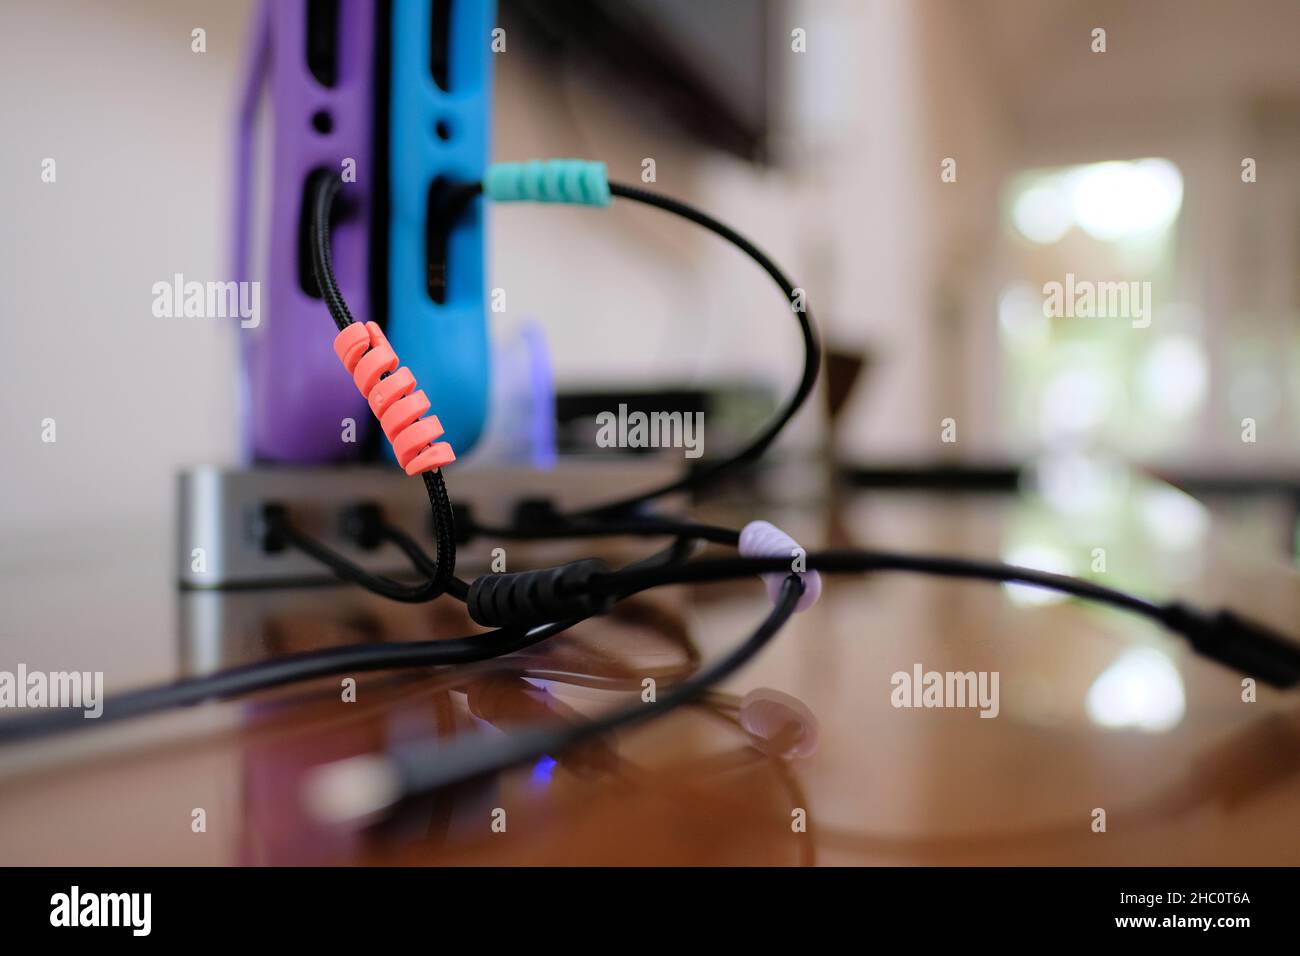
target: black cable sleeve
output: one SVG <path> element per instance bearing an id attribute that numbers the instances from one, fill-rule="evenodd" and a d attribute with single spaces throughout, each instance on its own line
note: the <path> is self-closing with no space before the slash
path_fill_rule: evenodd
<path id="1" fill-rule="evenodd" d="M 536 623 L 573 617 L 587 617 L 604 613 L 613 602 L 613 598 L 597 594 L 588 586 L 593 575 L 609 570 L 604 560 L 589 558 L 554 567 L 531 571 L 482 574 L 470 584 L 466 604 L 471 617 L 476 623 L 485 626 L 529 626 Z"/>

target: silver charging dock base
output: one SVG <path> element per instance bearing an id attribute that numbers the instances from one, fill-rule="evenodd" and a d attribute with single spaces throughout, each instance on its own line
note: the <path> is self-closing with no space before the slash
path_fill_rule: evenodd
<path id="1" fill-rule="evenodd" d="M 269 552 L 262 546 L 261 509 L 272 503 L 284 506 L 295 526 L 371 572 L 410 573 L 410 562 L 390 544 L 370 551 L 360 548 L 341 533 L 342 516 L 349 507 L 365 502 L 380 505 L 387 521 L 404 529 L 432 554 L 434 547 L 429 504 L 423 483 L 393 468 L 373 464 L 331 467 L 257 467 L 246 469 L 199 467 L 179 475 L 178 574 L 181 587 L 198 589 L 300 583 L 332 578 L 332 572 L 309 557 L 292 550 Z M 446 473 L 452 501 L 469 507 L 477 521 L 493 526 L 510 525 L 515 505 L 530 499 L 546 499 L 563 512 L 627 496 L 669 481 L 680 473 L 681 463 L 648 457 L 635 460 L 563 460 L 551 469 L 464 465 Z M 483 541 L 458 549 L 458 565 L 486 570 L 494 548 L 504 546 L 523 560 L 540 545 L 522 541 Z M 585 550 L 582 542 L 546 543 L 548 559 L 563 560 L 565 547 L 576 547 L 575 557 Z"/>

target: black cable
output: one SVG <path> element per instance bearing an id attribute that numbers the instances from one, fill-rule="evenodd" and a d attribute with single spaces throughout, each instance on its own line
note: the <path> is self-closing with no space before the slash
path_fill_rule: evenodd
<path id="1" fill-rule="evenodd" d="M 738 248 L 757 263 L 781 289 L 798 320 L 804 351 L 800 381 L 782 409 L 749 443 L 727 458 L 692 469 L 679 478 L 655 488 L 613 501 L 587 507 L 566 516 L 570 518 L 603 518 L 669 494 L 695 491 L 723 475 L 755 460 L 763 454 L 806 401 L 814 388 L 821 362 L 821 351 L 811 313 L 791 282 L 776 263 L 752 242 L 730 227 L 691 205 L 635 186 L 609 182 L 611 195 L 648 205 L 676 215 L 709 230 Z M 448 230 L 482 191 L 482 183 L 466 183 L 451 193 L 444 208 L 443 222 Z"/>
<path id="2" fill-rule="evenodd" d="M 829 573 L 899 571 L 1036 586 L 1138 613 L 1188 638 L 1197 652 L 1279 687 L 1293 686 L 1300 678 L 1300 648 L 1289 638 L 1225 610 L 1210 615 L 1174 602 L 1162 605 L 1087 581 L 1033 569 L 969 559 L 863 551 L 827 551 L 806 554 L 805 568 Z M 528 629 L 501 629 L 476 636 L 450 640 L 337 648 L 248 665 L 204 677 L 136 691 L 105 702 L 104 716 L 129 717 L 346 671 L 467 663 L 497 657 L 536 643 L 583 620 L 572 617 L 565 622 Z M 587 580 L 590 591 L 620 599 L 660 585 L 710 582 L 791 570 L 786 557 L 705 559 L 687 563 L 672 562 L 671 550 L 621 570 L 592 574 Z M 40 716 L 0 722 L 0 743 L 87 726 L 79 711 L 60 711 Z M 307 546 L 323 548 L 322 560 L 331 561 L 333 553 L 306 537 Z"/>
<path id="3" fill-rule="evenodd" d="M 720 558 L 610 570 L 603 562 L 587 560 L 530 571 L 484 575 L 471 582 L 466 602 L 472 618 L 483 626 L 523 626 L 576 613 L 599 614 L 615 602 L 646 590 L 666 585 L 714 582 L 764 574 L 791 572 L 793 556 Z M 805 553 L 800 571 L 823 571 L 831 573 L 906 572 L 1040 587 L 1140 614 L 1190 637 L 1216 634 L 1220 623 L 1180 618 L 1169 608 L 1124 592 L 1070 576 L 994 562 L 954 557 L 854 550 Z"/>
<path id="4" fill-rule="evenodd" d="M 652 703 L 637 703 L 591 721 L 516 731 L 505 736 L 474 734 L 437 742 L 400 745 L 383 756 L 381 770 L 373 758 L 360 758 L 364 771 L 395 777 L 396 786 L 377 806 L 368 802 L 375 793 L 384 793 L 385 787 L 354 788 L 355 774 L 345 772 L 340 792 L 327 801 L 336 807 L 354 794 L 367 801 L 353 808 L 349 816 L 360 817 L 386 808 L 391 803 L 460 782 L 505 770 L 544 756 L 558 754 L 587 740 L 663 715 L 687 703 L 741 669 L 776 635 L 793 613 L 804 586 L 797 574 L 786 577 L 773 607 L 751 635 L 717 661 L 669 687 Z M 342 761 L 316 778 L 317 785 L 329 786 L 329 775 L 351 761 Z"/>
<path id="5" fill-rule="evenodd" d="M 319 173 L 311 186 L 314 190 L 311 247 L 314 273 L 328 312 L 341 332 L 355 321 L 339 289 L 333 267 L 330 240 L 330 217 L 342 184 L 340 177 L 331 173 Z M 444 593 L 461 590 L 454 576 L 456 563 L 456 541 L 454 515 L 441 469 L 421 474 L 431 505 L 436 548 L 431 571 L 428 597 L 396 598 L 402 600 L 429 600 Z M 364 580 L 353 574 L 346 578 L 368 588 Z M 340 565 L 336 562 L 326 562 L 343 576 Z"/>
<path id="6" fill-rule="evenodd" d="M 608 184 L 612 195 L 649 205 L 691 221 L 714 233 L 738 248 L 757 263 L 773 280 L 782 291 L 799 324 L 804 350 L 803 367 L 799 383 L 783 408 L 746 446 L 725 459 L 690 470 L 680 478 L 644 492 L 611 502 L 586 508 L 575 514 L 579 516 L 600 516 L 623 510 L 672 493 L 694 491 L 723 475 L 755 460 L 763 454 L 806 401 L 815 386 L 821 362 L 821 352 L 811 314 L 805 301 L 800 301 L 794 285 L 770 257 L 749 240 L 728 226 L 687 203 L 633 186 L 612 182 Z"/>
<path id="7" fill-rule="evenodd" d="M 864 571 L 905 571 L 1039 586 L 1138 613 L 1188 637 L 1195 649 L 1227 664 L 1253 672 L 1277 686 L 1293 686 L 1300 677 L 1300 651 L 1293 642 L 1224 611 L 1210 617 L 1177 604 L 1159 605 L 1117 590 L 1058 574 L 1004 564 L 956 558 L 855 551 L 830 551 L 806 555 L 806 569 L 833 572 Z M 639 704 L 587 724 L 556 729 L 543 728 L 525 731 L 496 742 L 474 737 L 432 747 L 425 745 L 393 751 L 387 758 L 399 783 L 397 797 L 405 798 L 522 764 L 545 754 L 554 755 L 589 738 L 668 711 L 730 675 L 756 653 L 790 616 L 804 587 L 798 575 L 787 575 L 770 616 L 751 638 L 719 662 L 676 685 L 654 705 Z M 644 566 L 594 575 L 588 581 L 590 588 L 620 599 L 655 586 L 723 580 L 757 573 L 790 572 L 789 557 L 703 560 L 686 564 Z M 358 816 L 383 808 L 361 807 Z"/>
<path id="8" fill-rule="evenodd" d="M 267 533 L 282 544 L 291 546 L 328 567 L 340 578 L 386 598 L 405 603 L 424 603 L 435 599 L 446 593 L 463 600 L 468 586 L 455 578 L 445 588 L 431 579 L 418 583 L 404 583 L 366 570 L 312 536 L 298 530 L 283 516 L 273 512 L 266 516 Z M 426 574 L 433 562 L 420 551 L 424 564 L 416 564 L 417 569 Z M 396 544 L 415 561 L 414 557 L 403 543 L 390 538 Z M 414 542 L 407 539 L 412 547 Z"/>
<path id="9" fill-rule="evenodd" d="M 0 721 L 0 745 L 16 743 L 53 734 L 100 725 L 107 721 L 139 717 L 208 700 L 225 698 L 334 674 L 376 670 L 468 664 L 503 656 L 533 646 L 582 622 L 583 618 L 576 617 L 531 628 L 502 628 L 456 639 L 345 646 L 257 662 L 207 675 L 144 688 L 106 699 L 101 716 L 88 723 L 80 710 L 60 710 L 29 717 Z M 332 550 L 289 526 L 288 531 L 299 536 L 327 564 L 339 563 L 338 574 L 350 581 L 352 573 L 370 580 L 356 582 L 374 591 L 389 585 L 399 588 L 412 587 L 366 572 Z M 408 546 L 428 561 L 413 540 L 398 528 L 380 523 L 380 535 L 407 551 Z M 633 569 L 659 566 L 676 558 L 675 546 L 628 566 Z M 269 518 L 272 532 L 283 534 L 286 529 L 272 514 Z M 463 581 L 453 579 L 460 589 L 468 589 Z"/>
<path id="10" fill-rule="evenodd" d="M 215 673 L 124 693 L 105 699 L 101 716 L 92 720 L 85 719 L 81 710 L 62 709 L 28 717 L 0 721 L 0 745 L 25 741 L 80 728 L 89 729 L 116 721 L 333 675 L 380 670 L 469 664 L 509 654 L 538 643 L 577 624 L 577 619 L 525 630 L 503 629 L 459 638 L 413 642 L 395 642 L 334 647 L 231 668 Z"/>
<path id="11" fill-rule="evenodd" d="M 1035 569 L 965 558 L 862 551 L 829 551 L 805 555 L 803 568 L 810 571 L 845 572 L 903 571 L 937 576 L 1022 584 L 1049 589 L 1145 616 L 1168 630 L 1183 636 L 1195 651 L 1219 663 L 1278 688 L 1290 688 L 1300 683 L 1300 644 L 1293 637 L 1225 608 L 1207 612 L 1176 601 L 1159 604 L 1093 582 Z M 594 572 L 586 577 L 587 606 L 598 607 L 601 600 L 617 600 L 648 588 L 671 584 L 725 580 L 753 573 L 777 573 L 791 570 L 790 557 L 756 558 L 742 557 L 704 560 L 674 565 Z M 516 593 L 528 593 L 527 581 L 514 587 Z M 530 619 L 515 608 L 515 623 Z M 563 595 L 569 607 L 577 603 L 576 595 Z M 476 607 L 473 584 L 466 603 Z"/>
<path id="12" fill-rule="evenodd" d="M 1144 615 L 1166 625 L 1165 611 L 1162 606 L 1128 593 L 1070 576 L 1002 563 L 956 557 L 856 550 L 834 550 L 807 553 L 803 559 L 806 570 L 833 573 L 871 572 L 908 572 L 936 576 L 983 580 L 1000 583 L 1017 583 L 1044 588 Z M 671 584 L 712 582 L 791 570 L 792 557 L 729 557 L 700 560 L 666 567 L 634 568 L 599 573 L 591 577 L 590 586 L 598 594 L 621 598 L 655 587 Z"/>
<path id="13" fill-rule="evenodd" d="M 313 211 L 311 230 L 311 248 L 314 276 L 326 306 L 337 327 L 341 331 L 353 324 L 354 320 L 339 288 L 332 264 L 332 253 L 330 241 L 330 220 L 334 203 L 341 189 L 342 183 L 340 177 L 332 173 L 322 171 L 316 174 L 310 187 L 314 190 Z"/>
<path id="14" fill-rule="evenodd" d="M 456 558 L 456 540 L 454 514 L 442 472 L 438 470 L 423 472 L 422 477 L 431 506 L 435 544 L 434 573 L 431 577 L 432 584 L 441 591 L 450 591 L 455 580 Z"/>
<path id="15" fill-rule="evenodd" d="M 414 539 L 403 530 L 385 522 L 380 526 L 381 538 L 394 544 L 401 549 L 418 569 L 432 578 L 437 568 L 436 562 L 428 556 Z M 469 584 L 457 576 L 452 576 L 446 591 L 451 596 L 463 601 L 468 593 Z"/>
<path id="16" fill-rule="evenodd" d="M 574 520 L 562 515 L 556 515 L 556 521 L 534 525 L 526 523 L 514 526 L 492 526 L 479 523 L 471 517 L 462 523 L 464 532 L 471 537 L 478 535 L 496 538 L 522 540 L 545 540 L 561 538 L 580 538 L 626 536 L 658 537 L 663 536 L 685 537 L 735 547 L 739 540 L 739 532 L 724 527 L 668 517 L 632 517 L 599 522 Z"/>

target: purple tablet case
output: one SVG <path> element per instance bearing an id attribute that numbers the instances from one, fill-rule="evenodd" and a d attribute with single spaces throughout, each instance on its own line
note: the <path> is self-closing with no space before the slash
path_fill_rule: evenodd
<path id="1" fill-rule="evenodd" d="M 363 398 L 340 366 L 331 346 L 336 331 L 322 300 L 308 291 L 316 288 L 309 257 L 304 258 L 306 184 L 316 169 L 341 173 L 344 159 L 355 160 L 356 181 L 345 186 L 345 202 L 333 232 L 332 249 L 340 288 L 358 322 L 369 319 L 368 238 L 375 174 L 371 167 L 375 40 L 375 0 L 261 0 L 255 12 L 238 118 L 233 263 L 238 280 L 248 280 L 253 239 L 253 161 L 259 103 L 268 84 L 272 128 L 270 191 L 270 220 L 259 327 L 241 330 L 244 380 L 242 425 L 246 455 L 259 462 L 314 463 L 357 457 L 373 418 Z M 344 419 L 355 421 L 355 442 L 344 441 Z"/>

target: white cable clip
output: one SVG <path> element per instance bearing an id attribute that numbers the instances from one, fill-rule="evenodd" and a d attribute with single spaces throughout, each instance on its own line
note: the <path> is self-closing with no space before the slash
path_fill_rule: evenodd
<path id="1" fill-rule="evenodd" d="M 800 571 L 807 554 L 790 535 L 766 521 L 759 520 L 748 523 L 742 530 L 739 539 L 739 552 L 743 557 L 784 558 L 791 560 L 791 571 L 766 573 L 760 575 L 774 604 L 779 595 L 782 584 L 788 573 L 799 573 L 804 582 L 804 591 L 795 609 L 796 613 L 802 611 L 816 602 L 821 592 L 821 579 L 817 571 Z"/>

